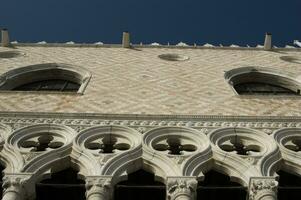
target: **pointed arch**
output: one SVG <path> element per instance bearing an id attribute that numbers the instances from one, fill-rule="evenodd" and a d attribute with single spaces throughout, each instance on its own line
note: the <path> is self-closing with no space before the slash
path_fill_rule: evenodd
<path id="1" fill-rule="evenodd" d="M 239 128 L 233 127 L 231 128 L 223 128 L 212 131 L 208 136 L 212 143 L 214 163 L 213 164 L 213 169 L 223 173 L 229 175 L 233 181 L 238 182 L 244 186 L 248 185 L 250 177 L 259 176 L 272 176 L 275 166 L 280 163 L 281 159 L 280 151 L 276 143 L 271 136 L 268 135 L 259 131 L 247 128 Z"/>
<path id="2" fill-rule="evenodd" d="M 61 164 L 64 163 L 70 166 L 70 154 L 72 147 L 72 141 L 76 133 L 72 128 L 63 125 L 49 124 L 40 124 L 26 127 L 19 129 L 11 134 L 8 138 L 3 150 L 3 155 L 8 158 L 16 165 L 11 169 L 9 169 L 9 172 L 14 173 L 35 173 L 34 179 L 39 179 L 41 175 L 49 173 L 49 170 L 55 166 L 63 168 L 67 166 Z M 47 141 L 47 148 L 45 145 L 41 151 L 37 145 L 43 146 L 43 140 Z"/>
<path id="3" fill-rule="evenodd" d="M 63 91 L 76 92 L 82 95 L 91 77 L 91 73 L 87 70 L 81 67 L 76 66 L 68 64 L 58 63 L 44 63 L 42 64 L 31 65 L 14 69 L 9 71 L 5 73 L 0 76 L 0 91 L 9 91 L 14 90 L 29 91 L 33 91 L 37 90 L 42 91 L 54 91 L 59 92 Z"/>
<path id="4" fill-rule="evenodd" d="M 79 166 L 85 168 L 85 173 L 81 168 L 80 172 L 90 176 L 96 175 L 113 176 L 113 184 L 122 180 L 126 179 L 127 174 L 139 169 L 142 165 L 142 151 L 141 134 L 137 131 L 129 127 L 112 125 L 114 126 L 97 126 L 83 130 L 79 135 L 75 138 L 71 158 L 77 162 Z"/>
<path id="5" fill-rule="evenodd" d="M 301 87 L 301 82 L 300 78 L 295 74 L 281 71 L 274 69 L 267 68 L 261 67 L 256 67 L 250 66 L 252 67 L 245 67 L 237 68 L 227 71 L 224 75 L 225 78 L 234 92 L 239 95 L 251 94 L 262 95 L 300 95 Z"/>

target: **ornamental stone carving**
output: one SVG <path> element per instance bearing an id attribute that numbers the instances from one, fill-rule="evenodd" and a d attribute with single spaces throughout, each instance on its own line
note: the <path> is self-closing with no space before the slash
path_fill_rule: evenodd
<path id="1" fill-rule="evenodd" d="M 32 190 L 31 183 L 30 185 L 29 180 L 31 176 L 31 174 L 6 174 L 3 179 L 3 183 L 2 185 L 3 191 L 3 195 L 2 200 L 23 200 L 30 193 L 32 193 L 32 191 L 27 191 L 30 189 Z"/>
<path id="2" fill-rule="evenodd" d="M 274 172 L 275 166 L 280 163 L 281 155 L 278 147 L 272 137 L 262 132 L 253 129 L 241 128 L 234 128 L 228 128 L 218 129 L 213 131 L 209 134 L 209 138 L 213 145 L 214 159 L 215 165 L 217 165 L 220 170 L 224 170 L 226 175 L 227 174 L 230 176 L 235 177 L 239 180 L 242 185 L 247 185 L 250 177 L 255 176 L 271 176 Z"/>
<path id="3" fill-rule="evenodd" d="M 249 188 L 249 200 L 276 200 L 277 198 L 277 189 L 278 183 L 275 179 L 274 177 L 252 177 L 251 179 L 250 177 Z"/>
<path id="4" fill-rule="evenodd" d="M 89 200 L 107 200 L 111 199 L 112 193 L 111 181 L 112 177 L 110 176 L 87 176 L 85 182 L 86 180 L 86 199 Z"/>
<path id="5" fill-rule="evenodd" d="M 296 174 L 301 174 L 301 128 L 286 128 L 276 131 L 273 135 L 274 138 L 278 144 L 281 151 L 282 156 L 284 163 L 283 168 L 289 170 L 293 170 Z"/>
<path id="6" fill-rule="evenodd" d="M 95 127 L 87 129 L 78 134 L 78 135 L 75 139 L 71 156 L 73 161 L 83 168 L 87 171 L 82 174 L 97 175 L 112 175 L 115 173 L 122 173 L 126 171 L 134 171 L 138 169 L 132 169 L 134 165 L 133 163 L 140 159 L 141 161 L 142 153 L 142 149 L 141 134 L 137 131 L 133 129 L 127 127 L 121 126 L 95 126 Z M 141 165 L 136 167 L 142 167 Z"/>
<path id="7" fill-rule="evenodd" d="M 18 130 L 14 132 L 7 138 L 7 142 L 4 146 L 3 155 L 6 156 L 12 160 L 16 160 L 16 168 L 14 172 L 25 172 L 32 173 L 36 171 L 40 171 L 40 167 L 44 168 L 52 163 L 55 159 L 62 159 L 70 153 L 71 149 L 72 141 L 76 133 L 72 128 L 66 126 L 51 124 L 40 124 L 26 127 Z"/>
<path id="8" fill-rule="evenodd" d="M 192 200 L 196 199 L 196 191 L 198 182 L 196 179 L 196 177 L 167 177 L 167 185 L 166 183 L 167 189 L 167 200 Z"/>
<path id="9" fill-rule="evenodd" d="M 164 127 L 147 131 L 143 136 L 143 157 L 146 166 L 152 169 L 156 169 L 156 174 L 162 177 L 167 176 L 196 176 L 201 175 L 199 171 L 200 168 L 209 162 L 212 154 L 209 140 L 208 139 L 205 134 L 193 129 L 181 127 Z M 198 171 L 197 175 L 194 173 Z"/>

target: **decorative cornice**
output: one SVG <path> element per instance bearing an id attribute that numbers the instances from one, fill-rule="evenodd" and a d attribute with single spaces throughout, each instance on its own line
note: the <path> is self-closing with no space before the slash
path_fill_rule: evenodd
<path id="1" fill-rule="evenodd" d="M 200 129 L 205 133 L 208 133 L 208 129 L 212 129 L 228 127 L 240 127 L 260 129 L 270 135 L 275 129 L 286 128 L 301 127 L 301 116 L 296 117 L 294 116 L 285 117 L 271 116 L 227 116 L 205 115 L 147 115 L 125 114 L 110 114 L 78 113 L 44 113 L 22 112 L 0 112 L 0 123 L 9 124 L 15 129 L 18 129 L 25 126 L 36 124 L 58 124 L 70 126 L 78 131 L 82 130 L 89 127 L 99 125 L 119 125 L 131 127 L 138 129 L 140 132 L 144 132 L 148 129 L 157 127 L 172 126 L 188 127 Z"/>

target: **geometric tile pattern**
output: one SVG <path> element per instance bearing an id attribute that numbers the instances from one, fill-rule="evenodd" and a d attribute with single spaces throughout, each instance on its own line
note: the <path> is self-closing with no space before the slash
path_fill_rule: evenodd
<path id="1" fill-rule="evenodd" d="M 136 50 L 112 47 L 59 47 L 17 46 L 15 50 L 22 52 L 24 56 L 6 59 L 0 59 L 0 74 L 16 68 L 34 64 L 54 62 L 72 64 L 85 68 L 92 72 L 92 77 L 85 91 L 84 95 L 50 94 L 31 92 L 0 92 L 0 111 L 41 112 L 88 113 L 133 114 L 174 114 L 181 115 L 185 114 L 196 115 L 281 116 L 301 116 L 301 98 L 288 96 L 260 96 L 244 97 L 235 95 L 224 79 L 224 72 L 234 68 L 246 66 L 256 66 L 274 68 L 293 73 L 301 76 L 301 64 L 287 62 L 278 58 L 282 56 L 294 56 L 301 57 L 301 51 L 288 51 L 282 50 L 277 52 L 257 50 L 225 49 L 194 49 L 172 48 L 140 48 Z M 176 62 L 160 60 L 158 54 L 175 53 L 188 56 L 189 60 Z M 0 48 L 0 52 L 11 50 L 7 48 Z"/>

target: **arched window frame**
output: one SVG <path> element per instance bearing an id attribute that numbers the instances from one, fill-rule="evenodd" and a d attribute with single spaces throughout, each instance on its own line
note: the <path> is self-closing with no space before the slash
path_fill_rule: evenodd
<path id="1" fill-rule="evenodd" d="M 251 74 L 251 72 L 254 77 L 257 74 L 261 76 L 258 76 L 258 82 L 270 84 L 288 89 L 288 90 L 295 91 L 297 95 L 293 95 L 294 96 L 300 96 L 301 86 L 301 80 L 299 76 L 298 78 L 298 74 L 294 74 L 289 72 L 284 72 L 276 69 L 272 69 L 263 67 L 250 66 L 248 67 L 242 67 L 233 69 L 225 72 L 224 77 L 227 82 L 235 94 L 241 96 L 246 94 L 240 94 L 236 91 L 235 86 L 236 85 L 244 82 L 244 79 L 247 74 Z M 292 96 L 292 95 L 281 94 L 276 96 Z M 254 95 L 258 96 L 258 93 Z M 248 82 L 246 81 L 245 81 L 246 84 Z M 264 77 L 266 78 L 261 78 Z"/>
<path id="2" fill-rule="evenodd" d="M 81 67 L 76 66 L 68 64 L 60 63 L 42 63 L 44 64 L 28 65 L 30 66 L 21 67 L 11 70 L 5 73 L 0 76 L 0 91 L 9 92 L 37 92 L 35 91 L 11 91 L 15 88 L 22 85 L 35 81 L 40 81 L 53 79 L 57 79 L 57 78 L 68 81 L 71 81 L 79 84 L 80 86 L 76 93 L 77 94 L 83 94 L 91 78 L 91 73 L 87 70 Z M 47 91 L 37 91 L 40 93 L 60 93 L 64 94 L 68 93 L 69 94 L 75 92 L 69 92 Z M 58 78 L 56 73 L 54 76 L 51 71 L 56 72 L 60 71 Z M 27 78 L 30 77 L 30 79 Z"/>

